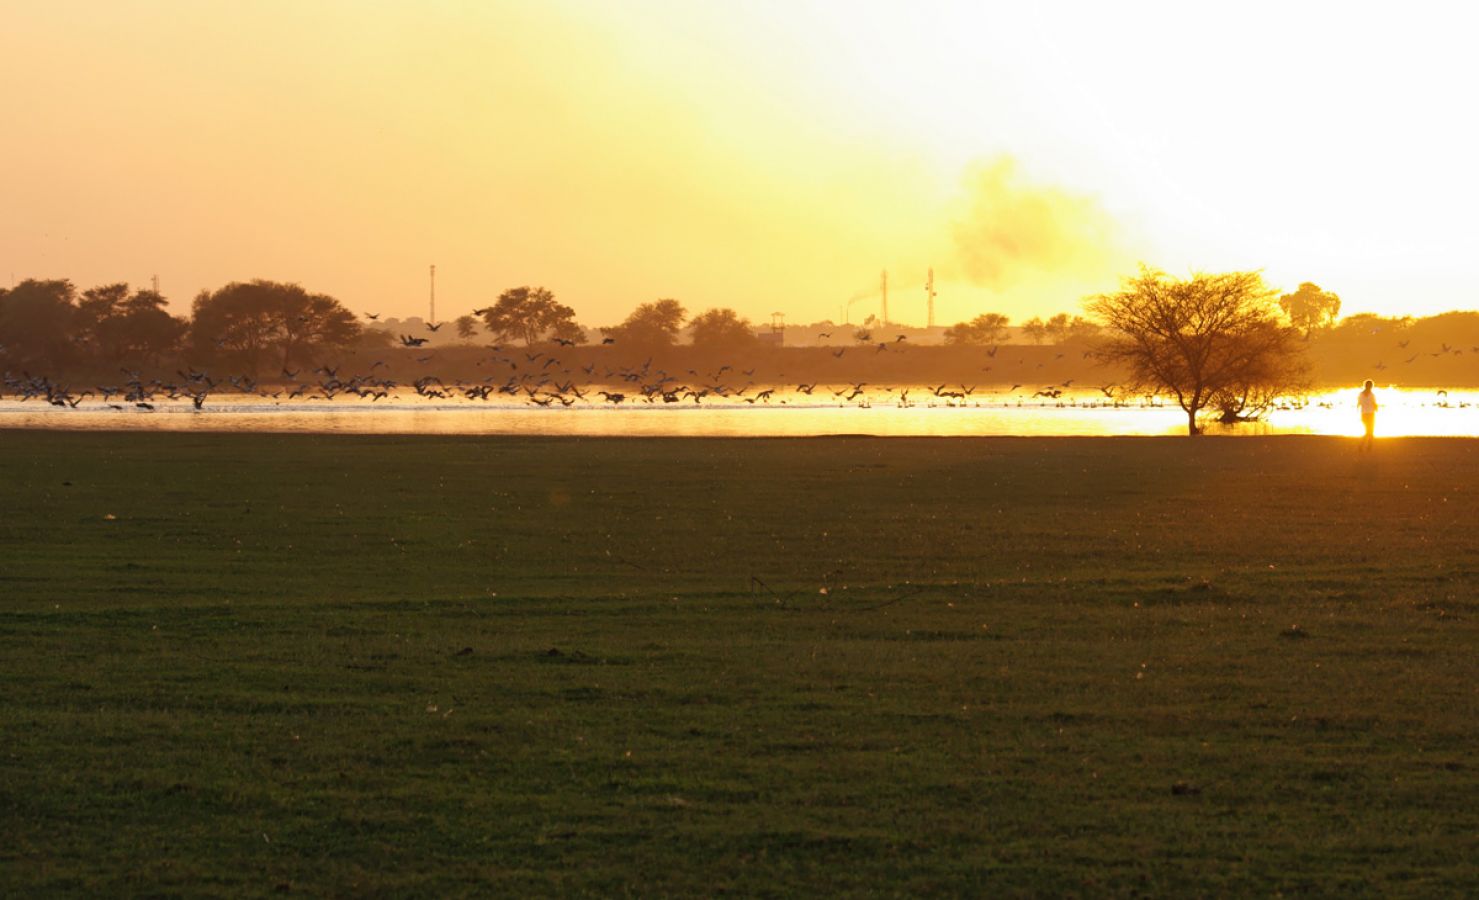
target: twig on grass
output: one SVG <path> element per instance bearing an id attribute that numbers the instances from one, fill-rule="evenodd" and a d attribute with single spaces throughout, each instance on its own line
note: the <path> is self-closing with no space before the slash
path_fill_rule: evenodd
<path id="1" fill-rule="evenodd" d="M 864 607 L 857 607 L 839 611 L 856 612 L 872 611 L 884 608 L 910 598 L 917 595 L 925 590 L 925 586 L 921 585 L 916 585 L 911 591 L 878 604 Z"/>

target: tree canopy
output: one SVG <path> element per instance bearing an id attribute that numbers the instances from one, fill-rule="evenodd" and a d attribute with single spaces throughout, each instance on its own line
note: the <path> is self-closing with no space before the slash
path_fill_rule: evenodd
<path id="1" fill-rule="evenodd" d="M 984 313 L 967 322 L 961 322 L 947 329 L 943 336 L 946 344 L 983 346 L 997 343 L 1006 336 L 1009 324 L 1008 316 L 998 313 Z"/>
<path id="2" fill-rule="evenodd" d="M 240 357 L 255 373 L 267 352 L 281 353 L 280 363 L 285 369 L 295 362 L 311 362 L 313 355 L 327 348 L 352 346 L 360 336 L 361 328 L 354 314 L 332 296 L 309 293 L 298 285 L 257 280 L 247 283 L 234 282 L 212 293 L 204 291 L 194 299 L 190 340 L 198 353 L 216 357 L 223 352 Z"/>
<path id="3" fill-rule="evenodd" d="M 740 349 L 752 346 L 758 342 L 749 320 L 741 317 L 734 310 L 727 308 L 714 308 L 697 315 L 691 321 L 693 346 L 712 349 Z"/>
<path id="4" fill-rule="evenodd" d="M 65 365 L 78 357 L 79 348 L 73 334 L 75 319 L 75 287 L 67 280 L 38 280 L 28 279 L 0 293 L 0 349 L 6 359 L 26 365 Z"/>
<path id="5" fill-rule="evenodd" d="M 605 330 L 608 336 L 617 338 L 625 343 L 648 347 L 667 347 L 674 343 L 686 317 L 686 309 L 675 299 L 660 299 L 653 302 L 640 304 L 620 325 Z"/>
<path id="6" fill-rule="evenodd" d="M 478 311 L 487 329 L 501 340 L 521 340 L 527 346 L 552 336 L 565 337 L 571 329 L 575 329 L 574 310 L 569 306 L 556 302 L 554 293 L 543 287 L 520 286 L 503 291 L 492 306 Z"/>
<path id="7" fill-rule="evenodd" d="M 1137 276 L 1126 279 L 1119 292 L 1091 297 L 1086 307 L 1108 327 L 1109 333 L 1094 353 L 1104 361 L 1121 364 L 1129 371 L 1131 389 L 1169 394 L 1188 415 L 1188 434 L 1198 434 L 1197 414 L 1212 405 L 1227 410 L 1269 395 L 1301 386 L 1307 366 L 1297 331 L 1280 323 L 1274 291 L 1265 286 L 1258 272 L 1197 273 L 1184 280 L 1171 279 L 1164 273 L 1143 267 Z"/>
<path id="8" fill-rule="evenodd" d="M 1306 282 L 1299 285 L 1295 292 L 1282 295 L 1277 302 L 1295 326 L 1303 330 L 1307 339 L 1315 330 L 1332 324 L 1338 316 L 1341 304 L 1339 296 L 1331 292 L 1323 291 L 1317 284 Z"/>
<path id="9" fill-rule="evenodd" d="M 144 357 L 155 360 L 163 353 L 175 349 L 189 327 L 187 322 L 168 313 L 165 308 L 167 301 L 161 294 L 151 290 L 138 290 L 131 293 L 126 282 L 94 287 L 84 292 L 78 304 L 77 331 L 79 339 L 111 361 Z"/>
<path id="10" fill-rule="evenodd" d="M 1080 316 L 1070 316 L 1066 313 L 1058 313 L 1041 324 L 1045 335 L 1055 343 L 1060 343 L 1077 338 L 1094 337 L 1100 330 L 1100 326 L 1090 320 Z"/>
<path id="11" fill-rule="evenodd" d="M 1021 332 L 1036 344 L 1041 344 L 1049 335 L 1049 331 L 1047 326 L 1040 317 L 1035 317 L 1023 323 L 1021 327 Z"/>

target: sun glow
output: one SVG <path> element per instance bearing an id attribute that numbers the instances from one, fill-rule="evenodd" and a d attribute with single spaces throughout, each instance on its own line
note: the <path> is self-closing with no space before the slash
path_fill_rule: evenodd
<path id="1" fill-rule="evenodd" d="M 942 322 L 993 309 L 1019 319 L 1069 309 L 1142 259 L 1166 270 L 1256 268 L 1282 288 L 1310 279 L 1342 294 L 1345 312 L 1418 313 L 1472 306 L 1479 227 L 1479 136 L 1464 109 L 1479 72 L 1461 7 L 1408 3 L 1400 15 L 1326 3 L 1254 3 L 1219 9 L 1163 2 L 997 5 L 951 2 L 589 0 L 487 4 L 304 4 L 279 0 L 233 6 L 157 0 L 126 4 L 21 0 L 0 33 L 0 113 L 14 137 L 0 148 L 6 191 L 0 229 L 6 275 L 142 282 L 155 272 L 178 305 L 199 289 L 250 276 L 295 280 L 393 316 L 418 312 L 426 264 L 437 261 L 444 303 L 472 308 L 510 284 L 545 283 L 592 325 L 613 322 L 640 301 L 676 295 L 693 310 L 729 305 L 756 319 L 784 306 L 793 322 L 828 318 L 887 267 L 901 286 L 897 317 L 921 322 L 923 272 L 936 269 Z M 996 279 L 978 278 L 955 237 L 980 205 L 974 172 L 1008 164 L 1022 190 L 1074 200 L 1097 237 L 1071 252 L 1003 264 Z"/>

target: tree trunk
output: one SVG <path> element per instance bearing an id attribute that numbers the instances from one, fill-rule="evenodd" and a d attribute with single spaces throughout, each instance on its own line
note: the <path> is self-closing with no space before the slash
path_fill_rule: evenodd
<path id="1" fill-rule="evenodd" d="M 1197 409 L 1194 407 L 1187 410 L 1188 420 L 1188 436 L 1196 436 L 1200 433 L 1196 423 L 1196 417 Z"/>

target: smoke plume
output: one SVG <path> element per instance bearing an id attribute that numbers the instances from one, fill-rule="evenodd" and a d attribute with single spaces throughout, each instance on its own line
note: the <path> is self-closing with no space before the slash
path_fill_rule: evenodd
<path id="1" fill-rule="evenodd" d="M 972 284 L 998 290 L 1028 278 L 1093 279 L 1113 271 L 1117 255 L 1117 228 L 1112 218 L 1093 197 L 1071 193 L 1061 188 L 1025 183 L 1013 158 L 1002 157 L 972 168 L 966 176 L 968 205 L 963 216 L 953 223 L 954 246 L 960 271 Z"/>

